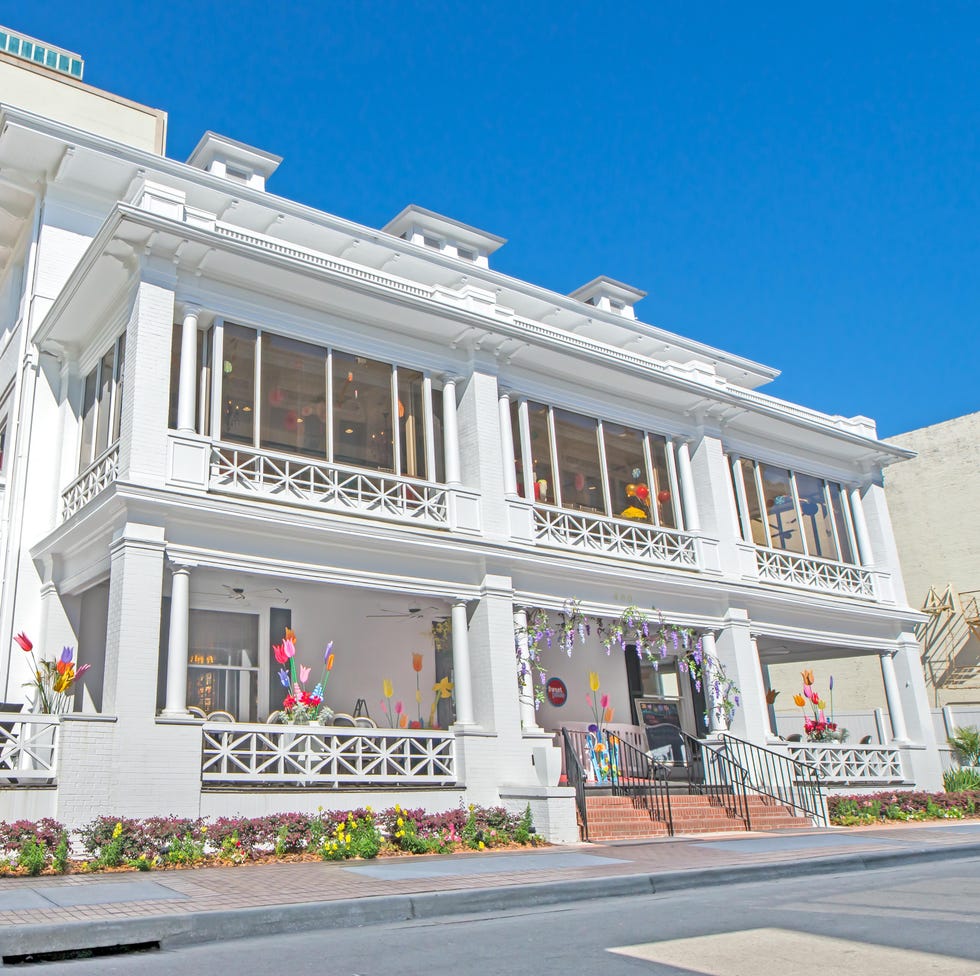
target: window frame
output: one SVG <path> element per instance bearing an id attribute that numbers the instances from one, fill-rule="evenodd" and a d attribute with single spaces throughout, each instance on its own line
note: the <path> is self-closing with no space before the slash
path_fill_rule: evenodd
<path id="1" fill-rule="evenodd" d="M 121 422 L 123 381 L 126 351 L 126 332 L 121 332 L 97 358 L 93 368 L 82 377 L 77 446 L 78 472 L 83 472 L 116 447 L 121 435 Z M 83 457 L 85 418 L 86 387 L 90 378 L 94 378 L 94 397 L 92 403 L 93 410 L 90 445 L 87 458 Z M 100 429 L 106 409 L 109 415 L 106 421 L 107 443 L 101 450 L 97 450 Z M 103 372 L 106 358 L 111 350 L 113 359 L 112 374 L 107 387 L 103 381 Z M 103 403 L 103 399 L 108 399 L 108 404 Z M 107 397 L 102 396 L 104 392 L 108 393 Z"/>

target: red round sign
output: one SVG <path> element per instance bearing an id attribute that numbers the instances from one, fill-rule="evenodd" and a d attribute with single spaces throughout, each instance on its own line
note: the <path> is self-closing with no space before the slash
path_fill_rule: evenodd
<path id="1" fill-rule="evenodd" d="M 553 677 L 548 680 L 546 687 L 546 692 L 549 703 L 556 707 L 560 707 L 564 705 L 567 699 L 567 688 L 565 684 L 561 679 Z"/>

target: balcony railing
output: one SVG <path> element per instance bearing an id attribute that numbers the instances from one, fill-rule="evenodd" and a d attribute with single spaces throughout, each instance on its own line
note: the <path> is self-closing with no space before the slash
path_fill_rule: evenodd
<path id="1" fill-rule="evenodd" d="M 781 745 L 792 758 L 817 769 L 823 782 L 828 784 L 861 786 L 866 785 L 902 783 L 906 780 L 903 769 L 900 750 L 895 747 L 872 745 L 851 745 L 831 743 L 787 743 Z"/>
<path id="2" fill-rule="evenodd" d="M 211 448 L 209 490 L 306 505 L 349 514 L 353 513 L 427 525 L 431 527 L 450 527 L 449 491 L 445 486 L 383 473 L 375 473 L 346 468 L 333 464 L 221 444 Z"/>
<path id="3" fill-rule="evenodd" d="M 756 563 L 759 579 L 810 589 L 816 589 L 838 594 L 862 597 L 872 599 L 876 597 L 873 574 L 870 570 L 857 566 L 772 549 L 758 548 L 756 552 Z"/>
<path id="4" fill-rule="evenodd" d="M 62 511 L 64 519 L 68 519 L 117 479 L 119 459 L 119 446 L 118 442 L 111 446 L 81 473 L 62 493 Z"/>
<path id="5" fill-rule="evenodd" d="M 202 780 L 206 783 L 239 783 L 262 784 L 300 783 L 308 785 L 455 785 L 455 738 L 451 732 L 421 730 L 371 729 L 344 729 L 336 727 L 233 724 L 214 723 L 203 725 Z"/>
<path id="6" fill-rule="evenodd" d="M 643 523 L 622 521 L 599 515 L 574 512 L 542 506 L 534 506 L 535 537 L 538 543 L 557 548 L 612 555 L 628 559 L 669 566 L 688 568 L 698 568 L 698 561 L 695 537 L 682 532 L 661 528 Z"/>
<path id="7" fill-rule="evenodd" d="M 0 783 L 36 785 L 53 783 L 56 775 L 58 746 L 59 719 L 56 715 L 22 713 L 0 716 Z"/>

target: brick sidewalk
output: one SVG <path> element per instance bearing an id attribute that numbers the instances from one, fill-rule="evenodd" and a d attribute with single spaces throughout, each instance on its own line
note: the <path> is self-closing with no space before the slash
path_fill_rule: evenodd
<path id="1" fill-rule="evenodd" d="M 921 824 L 884 828 L 812 830 L 793 832 L 712 835 L 708 838 L 682 838 L 600 845 L 585 844 L 526 851 L 420 857 L 385 858 L 373 861 L 282 863 L 234 867 L 68 876 L 60 878 L 0 878 L 0 930 L 7 926 L 114 920 L 350 900 L 370 897 L 482 889 L 719 868 L 728 868 L 872 852 L 901 853 L 980 843 L 980 823 L 947 825 Z"/>

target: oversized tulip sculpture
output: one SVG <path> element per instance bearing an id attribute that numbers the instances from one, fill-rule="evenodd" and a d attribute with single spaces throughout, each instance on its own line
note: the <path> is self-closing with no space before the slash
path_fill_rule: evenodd
<path id="1" fill-rule="evenodd" d="M 809 741 L 824 742 L 844 742 L 848 735 L 848 730 L 839 728 L 834 719 L 833 700 L 834 676 L 829 677 L 830 713 L 829 719 L 827 713 L 828 703 L 820 695 L 815 687 L 815 676 L 813 670 L 807 669 L 801 672 L 803 684 L 802 694 L 795 694 L 793 698 L 795 704 L 804 710 L 804 730 Z M 812 716 L 805 713 L 808 707 L 812 712 Z"/>
<path id="2" fill-rule="evenodd" d="M 46 714 L 61 714 L 70 711 L 74 696 L 72 690 L 74 686 L 90 668 L 89 664 L 78 666 L 73 659 L 74 651 L 71 647 L 64 647 L 58 659 L 52 660 L 44 658 L 36 659 L 33 650 L 33 644 L 23 632 L 14 637 L 14 641 L 30 659 L 33 675 L 30 681 L 23 686 L 34 689 L 33 711 Z"/>
<path id="3" fill-rule="evenodd" d="M 305 687 L 312 669 L 296 663 L 296 633 L 287 627 L 282 643 L 273 645 L 273 652 L 276 662 L 282 666 L 278 675 L 286 691 L 282 707 L 282 717 L 287 724 L 306 724 L 332 715 L 332 710 L 324 705 L 325 689 L 334 665 L 333 641 L 329 642 L 323 656 L 323 670 L 320 680 L 310 692 Z"/>

